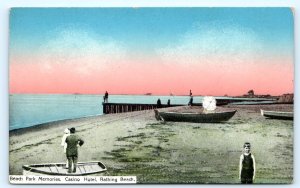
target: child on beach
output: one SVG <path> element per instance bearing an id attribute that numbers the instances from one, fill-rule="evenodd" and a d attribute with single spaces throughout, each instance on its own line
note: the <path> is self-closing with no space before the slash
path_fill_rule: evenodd
<path id="1" fill-rule="evenodd" d="M 244 145 L 244 153 L 240 156 L 239 171 L 239 179 L 240 179 L 242 184 L 252 184 L 255 178 L 256 168 L 255 160 L 254 155 L 250 152 L 251 146 L 249 142 L 246 142 Z"/>
<path id="2" fill-rule="evenodd" d="M 64 147 L 64 153 L 66 153 L 67 146 L 66 139 L 70 134 L 70 131 L 67 127 L 64 131 L 64 134 L 62 138 L 61 145 L 62 146 Z M 66 168 L 68 168 L 68 159 L 66 163 Z"/>

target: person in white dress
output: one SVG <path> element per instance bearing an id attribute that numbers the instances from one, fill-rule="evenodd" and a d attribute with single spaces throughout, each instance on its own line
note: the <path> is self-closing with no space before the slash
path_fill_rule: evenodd
<path id="1" fill-rule="evenodd" d="M 66 153 L 67 146 L 66 139 L 70 134 L 70 130 L 67 128 L 64 130 L 64 134 L 62 138 L 61 145 L 62 146 L 64 147 L 64 153 Z M 68 159 L 66 163 L 66 167 L 67 169 L 69 165 L 68 164 Z"/>

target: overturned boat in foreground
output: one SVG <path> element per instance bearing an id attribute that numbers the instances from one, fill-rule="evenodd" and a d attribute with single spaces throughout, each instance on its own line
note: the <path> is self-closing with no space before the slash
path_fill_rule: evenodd
<path id="1" fill-rule="evenodd" d="M 169 121 L 178 122 L 184 122 L 203 123 L 218 123 L 226 121 L 233 117 L 237 110 L 218 112 L 207 113 L 187 112 L 171 112 L 173 111 L 166 112 L 162 112 L 155 109 L 154 112 L 155 112 L 155 116 L 157 120 Z"/>

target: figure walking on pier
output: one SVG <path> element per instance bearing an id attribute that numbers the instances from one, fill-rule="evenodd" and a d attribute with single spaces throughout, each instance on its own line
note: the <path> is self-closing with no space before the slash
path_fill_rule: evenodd
<path id="1" fill-rule="evenodd" d="M 107 91 L 106 90 L 104 97 L 103 96 L 104 100 L 104 103 L 107 103 L 108 101 L 108 95 L 109 95 Z"/>
<path id="2" fill-rule="evenodd" d="M 157 108 L 161 108 L 161 102 L 160 98 L 158 98 L 157 103 Z"/>
<path id="3" fill-rule="evenodd" d="M 191 106 L 193 105 L 193 96 L 191 94 L 190 99 L 188 105 Z"/>

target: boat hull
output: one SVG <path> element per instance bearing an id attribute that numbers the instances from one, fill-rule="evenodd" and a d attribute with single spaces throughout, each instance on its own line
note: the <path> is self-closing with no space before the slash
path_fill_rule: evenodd
<path id="1" fill-rule="evenodd" d="M 42 176 L 46 175 L 63 176 L 82 176 L 95 174 L 102 173 L 106 172 L 107 170 L 105 165 L 99 161 L 95 161 L 91 162 L 78 162 L 76 170 L 76 173 L 68 173 L 68 169 L 64 167 L 67 165 L 64 163 L 57 163 L 39 164 L 27 165 L 23 165 L 23 175 L 35 175 Z"/>
<path id="2" fill-rule="evenodd" d="M 156 110 L 155 113 L 155 115 L 156 119 L 160 119 L 164 121 L 183 122 L 203 123 L 217 123 L 227 121 L 231 118 L 233 117 L 237 110 L 225 112 L 211 113 L 206 113 L 208 114 L 202 113 L 188 113 L 168 112 L 160 112 Z"/>
<path id="3" fill-rule="evenodd" d="M 261 110 L 261 115 L 267 118 L 274 119 L 292 120 L 293 120 L 293 112 L 287 112 L 273 111 L 269 111 Z"/>

